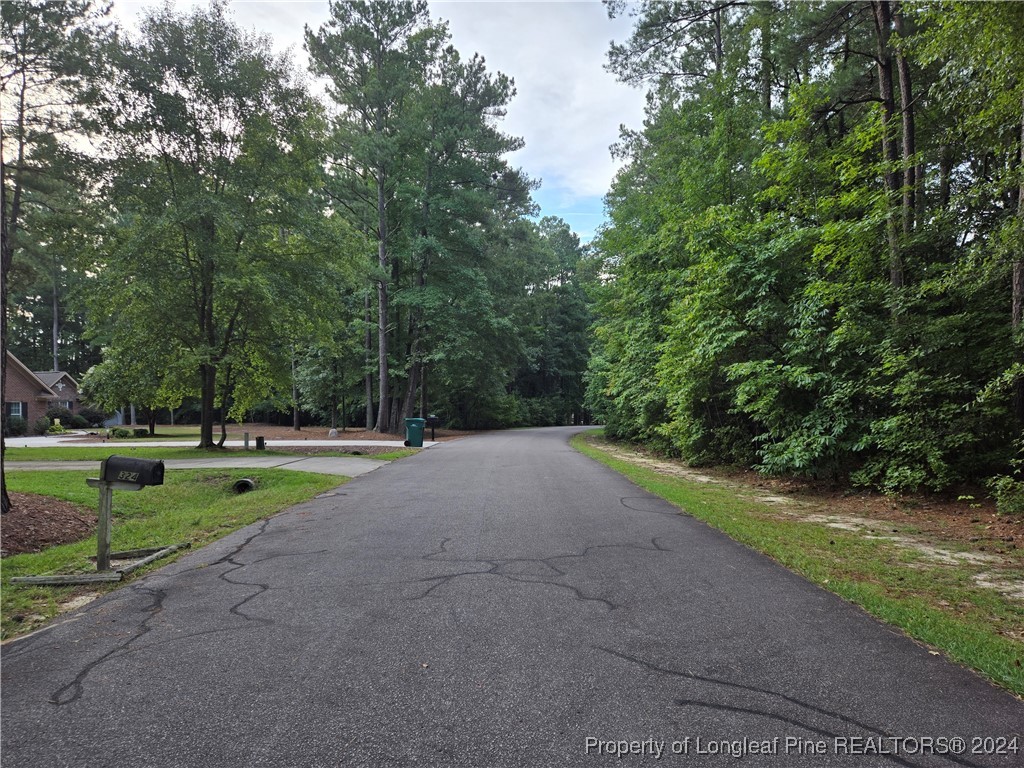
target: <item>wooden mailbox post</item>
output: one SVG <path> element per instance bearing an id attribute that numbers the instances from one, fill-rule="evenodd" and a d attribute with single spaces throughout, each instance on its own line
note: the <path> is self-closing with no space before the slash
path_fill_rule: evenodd
<path id="1" fill-rule="evenodd" d="M 100 477 L 87 479 L 87 485 L 99 489 L 99 504 L 98 508 L 96 574 L 88 574 L 20 577 L 12 578 L 11 583 L 44 584 L 57 585 L 90 583 L 102 581 L 120 581 L 123 575 L 189 545 L 180 544 L 157 548 L 111 553 L 111 527 L 113 490 L 137 491 L 149 485 L 162 485 L 164 480 L 164 461 L 142 459 L 112 455 L 101 462 Z M 111 559 L 123 559 L 141 557 L 142 559 L 116 570 L 111 570 Z"/>
<path id="2" fill-rule="evenodd" d="M 103 572 L 110 571 L 111 521 L 113 490 L 137 491 L 149 485 L 162 485 L 164 478 L 164 461 L 131 458 L 113 455 L 101 462 L 100 479 L 87 479 L 88 485 L 99 489 L 99 498 L 97 536 L 97 570 Z"/>

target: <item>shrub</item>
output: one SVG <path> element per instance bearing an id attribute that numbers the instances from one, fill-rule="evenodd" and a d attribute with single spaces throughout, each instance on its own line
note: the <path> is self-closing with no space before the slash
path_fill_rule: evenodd
<path id="1" fill-rule="evenodd" d="M 49 429 L 52 424 L 51 420 L 44 416 L 40 416 L 33 423 L 32 430 L 33 434 L 39 435 L 43 435 L 47 434 Z"/>
<path id="2" fill-rule="evenodd" d="M 148 436 L 149 432 L 148 428 L 137 428 L 133 430 L 133 436 L 136 438 L 142 438 Z"/>
<path id="3" fill-rule="evenodd" d="M 107 417 L 107 413 L 98 409 L 87 407 L 81 409 L 78 415 L 87 422 L 87 426 L 101 426 Z"/>
<path id="4" fill-rule="evenodd" d="M 58 419 L 47 428 L 47 434 L 55 435 L 58 434 L 65 434 L 67 431 Z"/>
<path id="5" fill-rule="evenodd" d="M 1016 480 L 1011 476 L 1002 475 L 990 479 L 987 484 L 988 488 L 995 498 L 998 513 L 1010 516 L 1024 516 L 1024 482 Z"/>
<path id="6" fill-rule="evenodd" d="M 86 419 L 79 414 L 76 414 L 71 417 L 68 426 L 74 429 L 85 429 L 91 426 L 87 419 Z"/>
<path id="7" fill-rule="evenodd" d="M 28 424 L 26 420 L 19 416 L 10 416 L 6 421 L 4 432 L 4 437 L 14 437 L 25 436 L 28 432 Z"/>
<path id="8" fill-rule="evenodd" d="M 125 428 L 120 427 L 116 427 L 110 430 L 111 437 L 122 439 L 133 437 L 130 430 Z"/>
<path id="9" fill-rule="evenodd" d="M 69 425 L 74 417 L 72 411 L 65 407 L 61 406 L 51 406 L 46 412 L 46 417 L 50 420 L 50 424 L 53 424 L 54 419 L 59 419 L 62 426 L 66 426 Z"/>

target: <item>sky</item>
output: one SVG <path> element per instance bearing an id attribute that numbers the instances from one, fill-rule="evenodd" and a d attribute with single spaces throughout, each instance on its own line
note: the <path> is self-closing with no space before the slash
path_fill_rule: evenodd
<path id="1" fill-rule="evenodd" d="M 507 159 L 542 184 L 533 195 L 543 215 L 561 216 L 586 243 L 604 220 L 603 198 L 619 165 L 611 156 L 608 148 L 618 140 L 620 124 L 635 129 L 642 127 L 644 99 L 641 91 L 625 86 L 603 69 L 610 40 L 623 41 L 628 37 L 631 24 L 628 18 L 609 19 L 600 0 L 512 2 L 501 0 L 442 0 L 430 3 L 431 18 L 447 20 L 454 45 L 467 58 L 476 52 L 483 55 L 491 72 L 500 71 L 514 79 L 517 93 L 502 124 L 504 132 L 524 139 L 526 146 Z M 329 16 L 327 0 L 233 0 L 230 5 L 239 24 L 269 35 L 276 50 L 292 49 L 298 62 L 307 61 L 302 48 L 304 24 L 316 28 Z M 114 15 L 130 27 L 141 10 L 157 1 L 114 0 Z M 192 6 L 196 0 L 176 0 L 177 8 Z"/>

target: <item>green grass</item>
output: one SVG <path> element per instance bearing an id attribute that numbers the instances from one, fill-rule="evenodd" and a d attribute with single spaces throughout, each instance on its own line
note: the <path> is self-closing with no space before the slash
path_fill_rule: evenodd
<path id="1" fill-rule="evenodd" d="M 401 448 L 393 451 L 377 454 L 373 456 L 369 456 L 366 458 L 372 458 L 391 461 L 396 460 L 418 454 L 424 449 L 414 448 Z"/>
<path id="2" fill-rule="evenodd" d="M 628 477 L 636 484 L 729 535 L 733 539 L 771 557 L 780 564 L 861 607 L 883 621 L 900 628 L 914 638 L 940 650 L 952 659 L 973 668 L 1018 695 L 1024 695 L 1024 644 L 1009 637 L 1024 635 L 1024 608 L 996 592 L 978 587 L 971 578 L 979 566 L 940 566 L 926 561 L 916 552 L 854 533 L 802 522 L 781 520 L 762 504 L 743 496 L 738 490 L 667 475 L 620 459 L 601 450 L 602 435 L 593 432 L 575 436 L 572 443 L 578 450 Z"/>
<path id="3" fill-rule="evenodd" d="M 111 455 L 153 459 L 183 459 L 236 458 L 249 454 L 253 456 L 278 456 L 309 455 L 313 457 L 356 457 L 383 460 L 395 460 L 414 455 L 423 449 L 409 448 L 400 448 L 384 453 L 368 455 L 355 446 L 346 451 L 342 450 L 311 454 L 305 454 L 300 451 L 292 451 L 285 447 L 274 450 L 255 451 L 242 448 L 229 448 L 208 450 L 189 447 L 149 447 L 119 443 L 111 443 L 101 446 L 70 447 L 66 446 L 11 448 L 6 448 L 5 457 L 12 470 L 17 469 L 16 461 L 100 461 Z"/>
<path id="4" fill-rule="evenodd" d="M 249 453 L 255 456 L 283 456 L 292 454 L 286 451 L 246 451 L 242 448 L 202 449 L 191 447 L 139 447 L 121 443 L 110 443 L 102 446 L 72 447 L 60 446 L 44 447 L 6 448 L 5 461 L 12 463 L 11 469 L 17 469 L 14 463 L 20 461 L 99 461 L 113 455 L 153 459 L 205 459 L 221 457 L 238 457 Z"/>
<path id="5" fill-rule="evenodd" d="M 113 502 L 112 547 L 115 551 L 189 542 L 195 547 L 205 545 L 225 535 L 345 482 L 346 478 L 272 469 L 249 470 L 231 469 L 221 470 L 169 470 L 163 486 L 146 488 L 138 492 L 115 492 Z M 60 612 L 60 605 L 76 593 L 112 590 L 116 585 L 80 587 L 46 587 L 10 584 L 8 579 L 18 576 L 94 572 L 95 566 L 87 558 L 96 554 L 95 536 L 76 543 L 51 548 L 41 553 L 6 556 L 0 565 L 2 582 L 0 597 L 0 636 L 5 639 L 34 629 Z M 51 496 L 96 509 L 99 493 L 86 485 L 87 472 L 53 472 L 8 471 L 7 482 L 10 491 Z M 257 480 L 256 490 L 239 495 L 232 491 L 232 483 L 243 476 Z M 168 558 L 128 576 L 169 563 Z"/>

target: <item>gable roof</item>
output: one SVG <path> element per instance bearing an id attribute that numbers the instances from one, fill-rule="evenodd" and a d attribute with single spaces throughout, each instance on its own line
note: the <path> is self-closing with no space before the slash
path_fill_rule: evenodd
<path id="1" fill-rule="evenodd" d="M 47 371 L 43 372 L 37 371 L 33 374 L 48 388 L 55 391 L 54 388 L 61 380 L 66 378 L 77 391 L 78 383 L 67 372 L 61 371 Z"/>
<path id="2" fill-rule="evenodd" d="M 33 385 L 40 387 L 36 398 L 56 398 L 59 396 L 54 391 L 33 372 L 29 369 L 9 351 L 7 351 L 7 369 L 9 373 L 12 368 L 19 373 Z M 6 381 L 4 385 L 6 390 Z"/>

